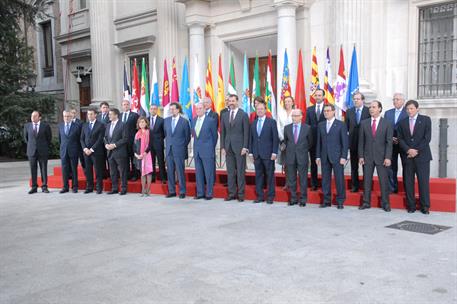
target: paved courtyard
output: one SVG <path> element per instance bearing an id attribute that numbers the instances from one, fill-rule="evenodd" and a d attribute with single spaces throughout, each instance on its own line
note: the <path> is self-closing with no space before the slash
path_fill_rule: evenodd
<path id="1" fill-rule="evenodd" d="M 67 193 L 62 195 L 55 188 L 48 194 L 27 195 L 28 166 L 26 162 L 0 164 L 0 303 L 287 303 L 457 303 L 457 235 L 455 214 L 433 212 L 427 216 L 420 213 L 409 214 L 401 209 L 386 213 L 379 209 L 359 211 L 355 207 L 319 209 L 315 204 L 303 208 L 281 204 L 270 205 L 234 202 L 168 199 L 158 196 L 142 198 L 137 194 L 118 196 Z M 407 220 L 451 226 L 451 229 L 432 235 L 389 229 L 384 226 Z"/>

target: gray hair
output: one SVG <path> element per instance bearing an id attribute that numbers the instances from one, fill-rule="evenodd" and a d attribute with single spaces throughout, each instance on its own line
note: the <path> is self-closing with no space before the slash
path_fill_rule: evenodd
<path id="1" fill-rule="evenodd" d="M 397 92 L 393 94 L 393 98 L 396 96 L 402 99 L 403 100 L 407 99 L 406 98 L 404 94 L 402 93 Z"/>

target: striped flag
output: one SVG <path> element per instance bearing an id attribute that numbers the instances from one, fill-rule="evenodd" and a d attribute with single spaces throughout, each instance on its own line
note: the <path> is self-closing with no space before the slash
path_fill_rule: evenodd
<path id="1" fill-rule="evenodd" d="M 151 94 L 151 99 L 150 104 L 159 106 L 160 105 L 159 94 L 158 79 L 157 74 L 156 63 L 156 59 L 154 56 L 153 63 L 153 67 L 152 80 L 151 91 L 150 96 Z"/>
<path id="2" fill-rule="evenodd" d="M 205 93 L 205 97 L 209 97 L 211 101 L 212 108 L 213 112 L 215 110 L 215 106 L 214 91 L 212 81 L 212 72 L 211 57 L 208 57 L 208 62 L 206 74 Z"/>
<path id="3" fill-rule="evenodd" d="M 140 115 L 148 117 L 149 115 L 149 93 L 147 76 L 146 71 L 146 67 L 145 60 L 146 59 L 142 58 L 142 71 L 141 84 L 140 105 L 141 103 Z"/>
<path id="4" fill-rule="evenodd" d="M 243 81 L 242 102 L 242 106 L 241 108 L 249 115 L 251 111 L 250 102 L 249 81 L 249 75 L 247 61 L 246 52 L 244 55 L 243 76 Z"/>
<path id="5" fill-rule="evenodd" d="M 251 103 L 251 110 L 254 111 L 255 111 L 254 106 L 254 101 L 255 97 L 260 96 L 261 96 L 260 85 L 259 66 L 259 59 L 257 53 L 256 55 L 254 67 L 254 72 L 252 88 Z"/>
<path id="6" fill-rule="evenodd" d="M 327 48 L 326 59 L 326 65 L 324 81 L 325 101 L 326 104 L 335 104 L 334 96 L 334 92 L 333 89 L 331 85 L 332 81 L 331 76 L 332 76 L 330 59 L 329 52 L 329 48 Z"/>
<path id="7" fill-rule="evenodd" d="M 337 118 L 343 118 L 344 116 L 342 112 L 346 112 L 347 109 L 346 104 L 346 96 L 347 90 L 346 75 L 344 63 L 343 49 L 341 45 L 340 50 L 339 67 L 335 87 L 335 102 Z"/>
<path id="8" fill-rule="evenodd" d="M 312 57 L 312 63 L 311 67 L 312 67 L 311 73 L 311 77 L 310 96 L 310 102 L 311 104 L 315 104 L 316 102 L 313 96 L 315 91 L 315 90 L 319 88 L 319 79 L 318 66 L 316 52 L 316 47 L 313 48 Z"/>
<path id="9" fill-rule="evenodd" d="M 302 110 L 303 116 L 303 121 L 305 121 L 306 115 L 306 101 L 305 86 L 303 68 L 302 56 L 301 49 L 299 51 L 298 65 L 297 72 L 296 88 L 295 93 L 295 104 L 297 108 Z"/>
<path id="10" fill-rule="evenodd" d="M 272 58 L 271 51 L 269 51 L 267 69 L 266 81 L 265 92 L 265 100 L 267 104 L 268 110 L 272 115 L 275 120 L 277 116 L 276 103 L 275 95 L 273 89 L 272 65 Z"/>
<path id="11" fill-rule="evenodd" d="M 221 56 L 219 53 L 218 70 L 218 81 L 217 79 L 218 84 L 217 97 L 216 107 L 216 111 L 219 115 L 221 110 L 225 108 L 225 94 L 223 76 L 222 69 Z"/>
<path id="12" fill-rule="evenodd" d="M 230 67 L 229 77 L 228 82 L 228 89 L 227 89 L 229 94 L 237 94 L 236 89 L 235 73 L 233 61 L 233 56 L 231 56 Z"/>
<path id="13" fill-rule="evenodd" d="M 138 113 L 140 108 L 140 88 L 138 75 L 136 58 L 134 60 L 133 72 L 132 79 L 132 88 L 131 107 L 131 111 L 134 112 Z"/>
<path id="14" fill-rule="evenodd" d="M 178 84 L 177 73 L 175 57 L 174 56 L 172 63 L 172 85 L 171 98 L 171 102 L 179 102 L 179 93 Z"/>
<path id="15" fill-rule="evenodd" d="M 164 61 L 164 74 L 163 83 L 162 100 L 163 114 L 164 118 L 168 117 L 169 115 L 170 96 L 169 81 L 166 59 Z"/>
<path id="16" fill-rule="evenodd" d="M 284 53 L 284 59 L 283 74 L 282 81 L 281 98 L 280 100 L 282 108 L 284 105 L 284 98 L 290 96 L 291 96 L 290 80 L 289 77 L 290 77 L 289 72 L 288 61 L 287 48 Z"/>

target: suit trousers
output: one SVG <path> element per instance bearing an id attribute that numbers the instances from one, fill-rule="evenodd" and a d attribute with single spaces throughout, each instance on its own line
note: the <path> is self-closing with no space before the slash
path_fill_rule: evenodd
<path id="1" fill-rule="evenodd" d="M 202 197 L 200 196 L 213 197 L 214 180 L 215 180 L 214 176 L 215 164 L 215 157 L 207 158 L 201 158 L 200 155 L 195 155 L 195 170 L 196 178 L 197 196 Z M 205 189 L 205 182 L 206 184 L 206 192 Z"/>
<path id="2" fill-rule="evenodd" d="M 121 179 L 121 191 L 127 191 L 127 186 L 128 164 L 128 158 L 124 157 L 116 158 L 111 156 L 108 160 L 109 164 L 111 181 L 112 181 L 112 191 L 119 191 L 118 176 L 119 175 Z"/>
<path id="3" fill-rule="evenodd" d="M 339 205 L 343 205 L 346 198 L 346 191 L 344 181 L 344 166 L 339 163 L 340 162 L 333 164 L 328 160 L 321 161 L 322 177 L 322 188 L 324 196 L 324 203 L 331 203 L 331 182 L 332 170 L 333 170 L 336 186 L 337 193 L 336 196 L 336 201 Z"/>
<path id="4" fill-rule="evenodd" d="M 351 182 L 352 188 L 359 189 L 360 185 L 359 184 L 359 165 L 358 150 L 356 149 L 351 149 L 350 152 L 351 173 Z"/>
<path id="5" fill-rule="evenodd" d="M 275 190 L 274 169 L 274 165 L 275 161 L 270 159 L 263 159 L 258 157 L 254 158 L 255 174 L 256 192 L 258 200 L 264 200 L 265 197 L 264 192 L 264 186 L 265 180 L 267 185 L 267 201 L 273 201 L 275 196 Z"/>
<path id="6" fill-rule="evenodd" d="M 377 165 L 373 162 L 365 162 L 363 169 L 363 173 L 364 177 L 363 182 L 364 189 L 363 194 L 363 203 L 371 206 L 371 194 L 373 181 L 373 177 L 374 169 L 376 169 L 381 190 L 381 207 L 385 208 L 390 206 L 389 193 L 390 191 L 389 186 L 388 173 L 390 169 L 381 164 L 382 165 Z"/>
<path id="7" fill-rule="evenodd" d="M 415 175 L 417 176 L 419 192 L 419 199 L 421 208 L 430 208 L 430 190 L 429 186 L 430 174 L 430 161 L 421 162 L 416 160 L 413 158 L 406 158 L 404 172 L 404 183 L 407 201 L 408 209 L 412 210 L 416 210 L 415 189 L 414 187 L 415 183 Z"/>
<path id="8" fill-rule="evenodd" d="M 103 191 L 103 179 L 105 167 L 105 159 L 103 154 L 99 155 L 91 154 L 90 156 L 84 155 L 86 166 L 84 170 L 86 178 L 86 190 L 94 190 L 94 171 L 95 169 L 96 183 L 96 191 Z"/>
<path id="9" fill-rule="evenodd" d="M 47 167 L 48 159 L 49 158 L 36 155 L 28 158 L 31 171 L 32 185 L 33 190 L 38 188 L 37 178 L 37 174 L 38 164 L 40 167 L 41 178 L 42 184 L 42 189 L 47 189 L 47 179 L 48 181 L 47 172 Z"/>
<path id="10" fill-rule="evenodd" d="M 392 163 L 389 169 L 389 181 L 392 192 L 394 192 L 398 191 L 398 158 L 400 157 L 403 169 L 403 181 L 404 179 L 404 174 L 405 160 L 406 156 L 400 150 L 400 148 L 398 144 L 393 144 L 392 155 Z"/>
<path id="11" fill-rule="evenodd" d="M 152 168 L 153 170 L 152 174 L 153 178 L 156 178 L 156 168 L 155 163 L 156 165 L 156 158 L 158 164 L 160 177 L 162 181 L 168 180 L 167 179 L 165 167 L 164 151 L 162 147 L 162 149 L 158 149 L 152 148 L 151 150 Z"/>
<path id="12" fill-rule="evenodd" d="M 70 175 L 71 173 L 72 185 L 72 189 L 77 191 L 78 187 L 78 169 L 77 171 L 79 155 L 71 157 L 66 154 L 61 160 L 62 167 L 63 189 L 69 190 L 69 183 Z"/>
<path id="13" fill-rule="evenodd" d="M 314 187 L 318 187 L 318 168 L 316 162 L 316 148 L 315 146 L 309 150 L 310 160 L 311 182 L 311 186 Z"/>
<path id="14" fill-rule="evenodd" d="M 245 195 L 245 181 L 246 159 L 246 155 L 241 156 L 240 152 L 236 152 L 230 147 L 226 149 L 226 162 L 227 174 L 228 192 L 230 197 L 234 197 L 238 196 L 239 199 L 244 199 Z"/>
<path id="15" fill-rule="evenodd" d="M 178 176 L 179 188 L 179 194 L 186 194 L 186 190 L 185 167 L 185 158 L 173 156 L 173 150 L 167 156 L 166 160 L 167 164 L 167 168 L 168 174 L 167 173 L 168 183 L 168 190 L 169 194 L 176 194 L 176 189 L 175 170 Z"/>
<path id="16" fill-rule="evenodd" d="M 307 203 L 307 190 L 308 176 L 307 178 L 308 163 L 300 164 L 296 161 L 291 164 L 286 164 L 286 172 L 287 184 L 291 194 L 291 202 L 297 202 L 297 173 L 298 173 L 300 185 L 300 203 Z"/>
<path id="17" fill-rule="evenodd" d="M 133 142 L 128 142 L 127 145 L 127 151 L 128 155 L 127 164 L 127 171 L 129 176 L 134 177 L 132 176 L 137 176 L 139 168 L 136 168 L 136 162 L 134 154 L 134 148 L 133 150 L 134 144 Z"/>

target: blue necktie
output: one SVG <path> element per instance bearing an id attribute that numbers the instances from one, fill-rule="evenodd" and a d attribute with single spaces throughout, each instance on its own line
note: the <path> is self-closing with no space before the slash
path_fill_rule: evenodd
<path id="1" fill-rule="evenodd" d="M 360 109 L 357 109 L 356 116 L 357 124 L 361 123 L 360 122 L 361 116 Z"/>
<path id="2" fill-rule="evenodd" d="M 176 126 L 176 123 L 177 119 L 173 118 L 172 119 L 172 132 L 173 134 Z"/>
<path id="3" fill-rule="evenodd" d="M 396 124 L 401 113 L 401 110 L 395 110 L 395 119 L 394 123 Z"/>
<path id="4" fill-rule="evenodd" d="M 90 132 L 92 132 L 93 126 L 93 122 L 91 122 L 90 125 L 89 130 L 90 128 Z"/>
<path id="5" fill-rule="evenodd" d="M 263 119 L 259 119 L 257 125 L 257 133 L 259 137 L 262 129 L 262 125 Z"/>
<path id="6" fill-rule="evenodd" d="M 65 129 L 65 135 L 67 135 L 68 137 L 70 126 L 70 124 L 66 124 Z"/>

